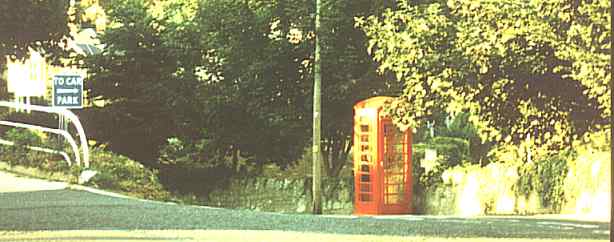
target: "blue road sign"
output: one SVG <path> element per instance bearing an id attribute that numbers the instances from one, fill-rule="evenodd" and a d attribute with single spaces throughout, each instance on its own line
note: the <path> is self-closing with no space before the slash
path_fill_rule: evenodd
<path id="1" fill-rule="evenodd" d="M 78 75 L 55 75 L 53 78 L 53 106 L 57 107 L 72 108 L 83 108 L 83 78 Z"/>

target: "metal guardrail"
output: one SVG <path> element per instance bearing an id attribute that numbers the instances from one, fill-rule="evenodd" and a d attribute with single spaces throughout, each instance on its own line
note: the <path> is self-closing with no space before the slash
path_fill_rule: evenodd
<path id="1" fill-rule="evenodd" d="M 0 101 L 0 107 L 5 107 L 20 110 L 28 110 L 61 115 L 67 118 L 76 128 L 80 141 L 82 156 L 79 155 L 79 149 L 75 140 L 70 133 L 64 130 L 28 124 L 19 123 L 8 121 L 0 120 L 0 125 L 36 130 L 44 132 L 57 134 L 62 136 L 67 139 L 70 144 L 74 154 L 77 165 L 81 165 L 82 161 L 86 169 L 90 167 L 89 158 L 89 147 L 82 124 L 76 115 L 70 110 L 63 108 L 33 105 L 10 102 L 4 101 Z M 30 145 L 29 149 L 50 153 L 53 153 L 63 155 L 69 164 L 73 164 L 72 163 L 67 154 L 61 151 L 38 147 L 31 147 Z M 2 140 L 0 144 L 7 145 L 14 145 L 14 142 Z"/>
<path id="2" fill-rule="evenodd" d="M 61 155 L 67 162 L 70 165 L 72 165 L 72 161 L 67 153 L 62 151 L 59 151 L 47 148 L 32 146 L 26 146 L 26 148 L 32 150 L 46 153 L 53 154 Z M 15 145 L 14 142 L 1 139 L 0 140 L 0 144 L 2 145 L 13 146 Z"/>

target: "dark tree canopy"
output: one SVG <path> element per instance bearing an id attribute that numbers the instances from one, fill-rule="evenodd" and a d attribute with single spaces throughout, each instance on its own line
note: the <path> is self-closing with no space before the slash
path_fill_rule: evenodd
<path id="1" fill-rule="evenodd" d="M 111 21 L 122 26 L 108 29 L 100 40 L 107 45 L 102 54 L 86 58 L 85 66 L 91 74 L 86 82 L 86 88 L 94 99 L 106 101 L 104 108 L 95 108 L 86 111 L 94 138 L 109 143 L 111 149 L 146 162 L 151 162 L 155 157 L 152 148 L 162 145 L 165 138 L 175 132 L 176 123 L 181 123 L 183 119 L 174 116 L 173 108 L 178 106 L 185 95 L 178 95 L 180 86 L 179 77 L 172 75 L 178 69 L 178 61 L 173 49 L 163 45 L 162 33 L 154 27 L 158 22 L 147 11 L 148 4 L 143 1 L 116 1 L 108 13 Z"/>
<path id="2" fill-rule="evenodd" d="M 51 0 L 47 1 L 33 0 L 2 0 L 0 3 L 0 57 L 8 56 L 12 58 L 21 58 L 26 57 L 29 53 L 29 49 L 36 50 L 43 54 L 49 55 L 53 53 L 59 53 L 66 44 L 66 41 L 69 35 L 69 27 L 68 29 L 69 17 L 68 13 L 69 7 L 69 0 Z"/>
<path id="3" fill-rule="evenodd" d="M 209 0 L 205 1 L 168 1 L 161 4 L 149 1 L 116 1 L 108 5 L 108 13 L 114 27 L 107 30 L 102 40 L 107 46 L 102 54 L 85 60 L 91 74 L 89 87 L 94 97 L 106 101 L 106 105 L 95 112 L 102 119 L 99 140 L 108 142 L 116 149 L 140 159 L 151 160 L 168 137 L 177 137 L 198 152 L 193 158 L 202 163 L 230 162 L 233 167 L 243 164 L 259 165 L 270 162 L 285 166 L 299 159 L 310 139 L 311 127 L 312 66 L 314 44 L 313 21 L 314 1 L 263 0 L 251 1 Z M 349 1 L 324 1 L 323 32 L 323 138 L 328 172 L 336 175 L 346 162 L 351 140 L 352 106 L 356 101 L 375 95 L 390 95 L 396 84 L 386 82 L 376 71 L 376 67 L 366 51 L 366 40 L 364 34 L 354 27 L 354 17 L 378 13 L 389 4 Z M 130 132 L 119 132 L 119 126 L 127 127 Z"/>
<path id="4" fill-rule="evenodd" d="M 46 57 L 50 57 L 52 61 L 57 61 L 59 57 L 66 55 L 65 49 L 69 34 L 69 0 L 52 0 L 48 1 L 30 0 L 0 0 L 0 74 L 5 70 L 6 57 L 13 59 L 22 59 L 28 57 L 31 50 L 35 50 Z M 7 80 L 2 79 L 2 75 L 0 75 L 0 98 L 6 100 L 9 96 L 7 88 Z"/>

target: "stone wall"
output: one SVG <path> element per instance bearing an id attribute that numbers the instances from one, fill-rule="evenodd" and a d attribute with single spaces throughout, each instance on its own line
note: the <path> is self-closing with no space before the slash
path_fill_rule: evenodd
<path id="1" fill-rule="evenodd" d="M 471 216 L 490 214 L 508 215 L 513 214 L 527 214 L 550 213 L 554 212 L 549 208 L 542 206 L 539 201 L 539 197 L 533 193 L 526 196 L 518 196 L 513 189 L 518 180 L 518 175 L 517 168 L 513 166 L 499 163 L 492 163 L 483 168 L 478 165 L 473 165 L 466 167 L 455 167 L 444 171 L 442 178 L 444 183 L 440 185 L 428 188 L 421 195 L 416 197 L 419 201 L 417 203 L 419 211 L 425 214 Z"/>
<path id="2" fill-rule="evenodd" d="M 305 213 L 310 211 L 311 207 L 311 179 L 291 178 L 279 179 L 281 178 L 256 178 L 252 179 L 246 179 L 234 180 L 225 188 L 215 190 L 209 194 L 207 204 L 212 206 L 241 209 L 249 209 L 259 211 L 265 211 L 289 213 Z M 353 178 L 326 178 L 322 180 L 324 193 L 323 208 L 324 212 L 328 214 L 351 214 L 353 207 Z"/>
<path id="3" fill-rule="evenodd" d="M 534 214 L 555 213 L 556 211 L 541 204 L 540 194 L 533 193 L 519 196 L 513 190 L 519 178 L 517 167 L 500 163 L 492 163 L 484 167 L 474 165 L 467 167 L 455 167 L 444 172 L 442 176 L 444 184 L 418 190 L 414 185 L 413 203 L 415 212 L 421 214 L 473 216 L 488 214 Z M 310 211 L 311 204 L 311 180 L 296 178 L 277 179 L 273 178 L 258 178 L 232 181 L 229 186 L 215 190 L 209 194 L 208 204 L 212 206 L 289 213 L 305 213 Z M 609 152 L 593 150 L 580 155 L 568 164 L 570 168 L 565 180 L 565 203 L 561 213 L 582 217 L 589 217 L 593 219 L 608 219 L 610 206 L 609 200 L 610 188 L 609 183 L 610 159 Z M 323 181 L 325 194 L 323 211 L 328 214 L 351 214 L 353 209 L 353 178 L 328 178 Z"/>
<path id="4" fill-rule="evenodd" d="M 420 213 L 428 214 L 472 216 L 488 214 L 509 215 L 550 214 L 556 213 L 572 215 L 578 217 L 607 221 L 610 213 L 610 186 L 609 182 L 610 170 L 609 155 L 601 150 L 601 154 L 589 156 L 580 156 L 569 164 L 570 168 L 569 173 L 565 175 L 565 191 L 563 208 L 560 212 L 542 204 L 540 194 L 533 192 L 526 195 L 519 195 L 514 192 L 514 187 L 519 178 L 516 167 L 498 163 L 492 163 L 485 167 L 455 167 L 444 172 L 443 176 L 444 184 L 429 188 L 414 197 L 414 203 Z"/>

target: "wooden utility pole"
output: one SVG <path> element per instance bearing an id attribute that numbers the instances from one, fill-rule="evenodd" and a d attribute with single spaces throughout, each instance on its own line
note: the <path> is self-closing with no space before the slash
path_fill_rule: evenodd
<path id="1" fill-rule="evenodd" d="M 322 204 L 321 181 L 321 89 L 321 70 L 320 47 L 320 10 L 321 0 L 316 0 L 315 32 L 315 51 L 314 74 L 314 85 L 313 108 L 313 136 L 312 159 L 313 163 L 312 168 L 313 168 L 312 197 L 312 214 L 322 214 Z"/>
<path id="2" fill-rule="evenodd" d="M 614 231 L 613 227 L 614 219 L 614 197 L 611 195 L 614 190 L 614 148 L 612 148 L 614 143 L 614 104 L 613 106 L 614 100 L 614 76 L 612 76 L 614 67 L 613 68 L 614 62 L 614 50 L 612 50 L 612 44 L 614 37 L 611 33 L 610 53 L 611 57 L 610 66 L 610 76 L 611 74 L 610 87 L 611 100 L 610 107 L 610 138 L 611 160 L 611 172 L 610 177 L 611 181 L 610 194 L 611 206 L 610 229 L 610 242 L 614 241 Z M 614 19 L 611 18 L 611 32 L 614 28 Z M 614 16 L 614 8 L 610 7 L 610 12 L 611 16 Z"/>

